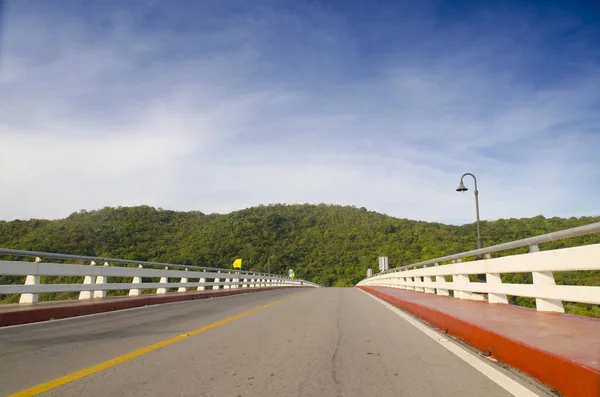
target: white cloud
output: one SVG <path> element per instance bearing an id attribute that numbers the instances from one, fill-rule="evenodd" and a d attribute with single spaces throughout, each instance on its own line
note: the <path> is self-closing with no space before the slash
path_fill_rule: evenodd
<path id="1" fill-rule="evenodd" d="M 294 15 L 265 8 L 251 15 L 227 19 L 207 30 L 191 31 L 184 36 L 140 30 L 141 16 L 120 12 L 109 19 L 113 25 L 101 35 L 70 18 L 60 25 L 51 23 L 52 16 L 9 14 L 0 81 L 0 219 L 62 217 L 82 208 L 144 204 L 182 210 L 225 212 L 260 204 L 322 202 L 362 206 L 399 217 L 457 223 L 473 221 L 473 195 L 458 195 L 454 190 L 462 173 L 470 171 L 479 177 L 483 218 L 599 214 L 600 163 L 593 148 L 600 144 L 593 118 L 599 98 L 599 77 L 591 72 L 558 84 L 525 84 L 521 76 L 499 72 L 479 58 L 487 46 L 506 48 L 506 42 L 491 42 L 461 32 L 455 54 L 436 58 L 430 53 L 407 59 L 390 56 L 374 68 L 367 59 L 361 59 L 359 46 L 340 17 L 314 8 L 311 15 Z M 368 77 L 348 71 L 350 61 L 355 69 L 371 68 Z"/>

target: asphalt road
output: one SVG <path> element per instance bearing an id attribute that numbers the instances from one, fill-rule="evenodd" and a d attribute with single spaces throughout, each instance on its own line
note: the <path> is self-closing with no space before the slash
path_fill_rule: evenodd
<path id="1" fill-rule="evenodd" d="M 356 289 L 311 289 L 270 291 L 220 298 L 160 305 L 99 315 L 0 329 L 0 395 L 8 395 L 58 378 L 183 334 L 189 336 L 170 344 L 44 392 L 42 396 L 233 396 L 478 396 L 511 396 L 508 392 L 377 301 Z M 231 320 L 208 329 L 202 328 L 225 319 Z M 261 308 L 234 319 L 230 318 L 255 308 Z M 516 378 L 521 384 L 528 384 L 527 379 Z"/>

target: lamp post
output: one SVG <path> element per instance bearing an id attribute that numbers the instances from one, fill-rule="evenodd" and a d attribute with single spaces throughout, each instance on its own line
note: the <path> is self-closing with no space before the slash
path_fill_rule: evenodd
<path id="1" fill-rule="evenodd" d="M 478 195 L 479 193 L 477 187 L 477 182 L 476 177 L 470 173 L 466 173 L 461 176 L 460 183 L 456 191 L 461 192 L 467 191 L 468 189 L 463 182 L 463 178 L 468 175 L 474 178 L 474 191 L 476 210 L 476 218 L 477 240 L 477 248 L 480 249 L 482 248 L 482 245 L 480 233 L 480 225 L 479 208 Z"/>
<path id="2" fill-rule="evenodd" d="M 480 233 L 480 224 L 479 209 L 478 194 L 479 194 L 477 186 L 477 181 L 475 176 L 471 173 L 466 173 L 461 176 L 459 185 L 456 191 L 460 192 L 464 192 L 469 189 L 463 184 L 463 178 L 468 175 L 473 177 L 474 183 L 474 191 L 476 210 L 476 219 L 477 241 L 477 248 L 480 249 L 482 248 L 482 243 Z M 486 274 L 478 274 L 477 276 L 478 282 L 486 282 Z M 483 257 L 482 255 L 478 255 L 478 259 L 482 259 Z"/>

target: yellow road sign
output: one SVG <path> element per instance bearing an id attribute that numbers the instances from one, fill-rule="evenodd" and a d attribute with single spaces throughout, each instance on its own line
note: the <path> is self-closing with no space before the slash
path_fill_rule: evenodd
<path id="1" fill-rule="evenodd" d="M 233 268 L 236 269 L 241 269 L 242 267 L 242 259 L 235 259 L 233 263 Z"/>

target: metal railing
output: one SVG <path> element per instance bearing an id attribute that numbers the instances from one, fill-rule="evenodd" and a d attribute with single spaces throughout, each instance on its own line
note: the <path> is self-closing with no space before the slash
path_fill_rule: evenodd
<path id="1" fill-rule="evenodd" d="M 207 289 L 222 289 L 275 287 L 320 287 L 317 284 L 299 279 L 259 272 L 152 262 L 123 259 L 28 251 L 0 248 L 0 254 L 24 257 L 35 257 L 35 262 L 0 260 L 0 275 L 17 276 L 26 276 L 24 284 L 0 285 L 0 294 L 20 294 L 20 303 L 31 303 L 39 301 L 39 293 L 68 292 L 79 292 L 79 299 L 105 298 L 108 290 L 128 290 L 128 296 L 140 296 L 143 290 L 156 289 L 156 294 L 166 294 L 169 288 L 177 288 L 177 292 L 185 292 L 191 288 L 200 291 Z M 83 282 L 77 284 L 41 283 L 41 276 L 74 276 L 83 277 Z M 89 265 L 42 262 L 42 258 L 89 262 Z M 143 282 L 143 278 L 159 278 L 160 282 Z M 138 267 L 119 267 L 114 265 L 134 265 Z M 131 278 L 132 282 L 123 282 L 127 278 Z M 122 280 L 116 283 L 114 278 Z M 102 266 L 96 265 L 103 262 Z"/>
<path id="2" fill-rule="evenodd" d="M 569 271 L 600 270 L 600 244 L 544 251 L 539 251 L 538 244 L 592 234 L 600 232 L 600 222 L 592 224 L 479 249 L 420 262 L 388 270 L 362 280 L 357 286 L 385 286 L 448 296 L 452 290 L 454 298 L 478 300 L 486 300 L 490 303 L 508 303 L 507 295 L 536 298 L 536 308 L 541 311 L 549 311 L 564 312 L 563 301 L 583 303 L 600 304 L 600 286 L 556 285 L 553 272 L 558 271 Z M 507 273 L 532 273 L 533 284 L 510 284 L 502 282 L 501 275 Z M 502 257 L 491 259 L 491 253 L 513 249 L 530 246 L 530 253 Z M 486 283 L 470 282 L 469 275 L 486 274 Z M 465 258 L 484 254 L 486 259 L 470 262 L 460 262 Z M 444 261 L 452 261 L 452 264 L 440 265 Z M 446 276 L 452 277 L 452 281 L 446 281 Z"/>

